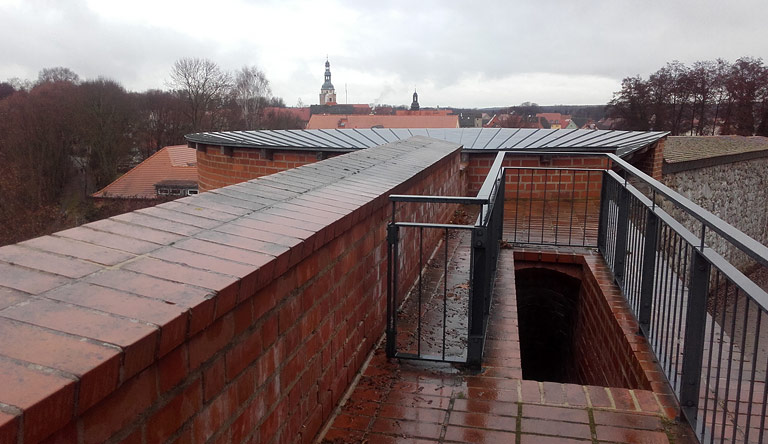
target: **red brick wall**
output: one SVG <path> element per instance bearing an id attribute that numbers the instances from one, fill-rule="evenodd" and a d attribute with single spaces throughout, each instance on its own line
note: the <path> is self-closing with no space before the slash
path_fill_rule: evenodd
<path id="1" fill-rule="evenodd" d="M 233 148 L 228 152 L 224 148 L 216 146 L 206 146 L 205 150 L 197 148 L 198 185 L 201 192 L 210 190 L 238 183 L 318 161 L 318 152 L 312 151 L 290 151 L 270 150 L 271 158 L 265 156 L 261 150 L 241 148 Z M 327 158 L 339 155 L 336 153 L 326 153 Z"/>
<path id="2" fill-rule="evenodd" d="M 632 156 L 628 160 L 639 169 L 656 180 L 662 180 L 663 155 L 666 138 L 663 138 L 640 154 Z"/>
<path id="3" fill-rule="evenodd" d="M 574 363 L 572 367 L 578 372 L 578 378 L 591 385 L 637 389 L 650 389 L 650 383 L 639 360 L 637 359 L 620 323 L 626 322 L 628 313 L 613 313 L 606 297 L 611 295 L 610 291 L 604 296 L 600 281 L 608 276 L 597 277 L 595 273 L 600 274 L 602 270 L 584 266 L 582 284 L 579 300 L 579 314 L 576 325 L 574 349 Z"/>
<path id="4" fill-rule="evenodd" d="M 0 341 L 0 376 L 24 380 L 24 384 L 0 387 L 0 402 L 22 406 L 24 412 L 0 410 L 0 437 L 9 442 L 32 443 L 50 435 L 49 442 L 99 443 L 209 442 L 310 443 L 347 388 L 385 327 L 386 261 L 386 225 L 392 213 L 387 194 L 457 194 L 459 186 L 459 152 L 442 148 L 442 159 L 420 147 L 402 162 L 422 171 L 403 175 L 395 164 L 389 172 L 400 177 L 399 182 L 374 175 L 343 185 L 345 198 L 324 192 L 298 202 L 286 201 L 281 208 L 263 215 L 216 202 L 215 192 L 176 201 L 99 225 L 103 232 L 80 226 L 70 235 L 92 245 L 82 253 L 115 264 L 87 279 L 89 284 L 44 276 L 44 272 L 0 273 L 0 286 L 23 287 L 31 292 L 67 283 L 59 299 L 126 316 L 115 318 L 42 297 L 32 300 L 39 310 L 4 306 L 23 292 L 0 293 L 0 327 L 6 326 L 10 313 L 21 321 L 81 330 L 82 334 L 120 344 L 123 349 L 61 336 L 56 350 L 72 351 L 63 363 L 28 350 L 44 351 L 28 333 L 25 347 Z M 399 220 L 449 217 L 449 208 L 436 209 L 409 204 L 399 208 Z M 68 259 L 39 264 L 73 276 L 97 271 L 99 267 L 84 270 L 79 261 Z M 6 362 L 5 354 L 52 367 L 69 366 L 76 376 L 28 369 L 24 363 Z M 268 241 L 296 246 L 274 257 L 254 252 Z M 225 231 L 202 230 L 203 226 L 236 219 Z M 35 243 L 35 248 L 55 249 L 51 236 Z M 109 248 L 131 249 L 140 255 L 146 246 L 146 253 L 126 262 L 132 255 Z M 300 215 L 288 209 L 293 205 L 303 205 Z M 168 218 L 149 221 L 151 215 Z"/>
<path id="5" fill-rule="evenodd" d="M 589 194 L 589 198 L 599 198 L 602 176 L 598 173 L 524 169 L 522 170 L 508 170 L 506 176 L 505 196 L 508 201 L 518 195 L 524 199 L 554 199 L 559 192 L 563 199 L 585 199 Z M 603 169 L 610 165 L 610 161 L 604 157 L 572 156 L 519 156 L 509 154 L 505 159 L 503 166 L 512 167 L 537 168 L 541 167 L 554 168 Z M 473 153 L 469 152 L 468 175 L 468 195 L 475 195 L 479 190 L 495 158 L 496 153 Z"/>

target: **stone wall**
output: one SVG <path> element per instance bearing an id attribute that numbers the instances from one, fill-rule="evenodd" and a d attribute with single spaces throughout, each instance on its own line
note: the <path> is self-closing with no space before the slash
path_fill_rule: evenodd
<path id="1" fill-rule="evenodd" d="M 725 164 L 678 172 L 665 174 L 662 179 L 666 185 L 763 244 L 768 244 L 768 157 Z M 723 239 L 713 233 L 708 233 L 705 238 L 707 244 L 743 272 L 750 272 L 754 262 Z M 699 237 L 701 230 L 701 224 L 681 210 L 675 209 L 670 205 L 664 205 L 664 209 Z"/>

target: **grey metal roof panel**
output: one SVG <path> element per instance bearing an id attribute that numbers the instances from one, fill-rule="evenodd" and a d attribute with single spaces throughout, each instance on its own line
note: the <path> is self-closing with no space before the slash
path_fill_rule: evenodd
<path id="1" fill-rule="evenodd" d="M 368 129 L 275 130 L 218 132 L 190 134 L 186 136 L 188 141 L 212 145 L 259 148 L 346 151 L 362 149 L 402 140 L 419 135 L 463 145 L 465 150 L 529 150 L 533 151 L 562 150 L 587 151 L 591 150 L 610 151 L 622 156 L 649 145 L 666 136 L 668 132 L 643 132 L 610 130 L 503 128 L 482 128 L 406 129 L 372 128 Z"/>

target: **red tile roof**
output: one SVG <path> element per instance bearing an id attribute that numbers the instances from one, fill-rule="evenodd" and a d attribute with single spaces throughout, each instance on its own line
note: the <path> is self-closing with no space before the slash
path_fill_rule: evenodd
<path id="1" fill-rule="evenodd" d="M 379 126 L 385 128 L 458 128 L 459 124 L 458 115 L 452 115 L 446 116 L 438 115 L 420 116 L 378 115 L 312 115 L 306 129 L 364 128 L 370 128 Z"/>
<path id="2" fill-rule="evenodd" d="M 198 176 L 196 158 L 196 150 L 185 145 L 177 145 L 164 147 L 110 184 L 92 195 L 92 197 L 103 198 L 157 198 L 154 184 L 170 180 L 176 181 L 197 182 Z"/>

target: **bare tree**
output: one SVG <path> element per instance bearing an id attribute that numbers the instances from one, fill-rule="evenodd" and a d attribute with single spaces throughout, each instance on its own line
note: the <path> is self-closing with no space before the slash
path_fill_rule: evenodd
<path id="1" fill-rule="evenodd" d="M 68 82 L 74 84 L 78 84 L 80 80 L 79 76 L 75 72 L 68 68 L 64 67 L 53 67 L 42 69 L 39 74 L 37 84 L 61 82 Z"/>
<path id="2" fill-rule="evenodd" d="M 229 74 L 221 70 L 217 64 L 207 59 L 195 58 L 181 58 L 175 62 L 171 70 L 169 86 L 178 92 L 183 98 L 187 105 L 187 113 L 191 121 L 193 131 L 199 131 L 202 126 L 202 121 L 205 115 L 216 102 L 220 102 L 222 98 L 228 91 L 231 85 L 231 80 Z"/>
<path id="3" fill-rule="evenodd" d="M 130 156 L 136 134 L 137 108 L 135 101 L 116 81 L 99 78 L 100 79 L 85 82 L 79 86 L 80 105 L 78 111 L 79 122 L 78 129 L 78 155 L 86 161 L 86 171 L 92 178 L 97 190 L 119 177 L 121 166 L 129 163 Z"/>
<path id="4" fill-rule="evenodd" d="M 242 118 L 244 122 L 244 129 L 255 129 L 261 111 L 264 105 L 271 96 L 271 91 L 268 80 L 263 72 L 255 66 L 243 66 L 240 70 L 236 72 L 233 92 L 236 101 L 241 111 Z"/>

